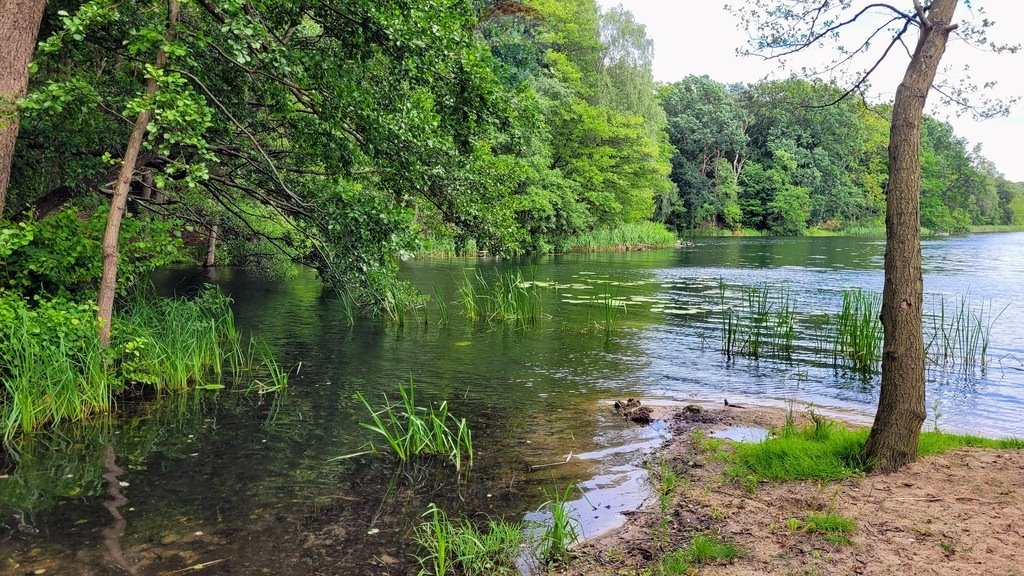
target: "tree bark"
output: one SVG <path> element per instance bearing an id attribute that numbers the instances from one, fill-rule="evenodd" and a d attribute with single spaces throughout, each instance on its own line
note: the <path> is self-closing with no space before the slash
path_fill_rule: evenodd
<path id="1" fill-rule="evenodd" d="M 113 305 L 117 282 L 117 270 L 119 231 L 143 138 L 153 113 L 152 108 L 147 108 L 138 115 L 128 142 L 113 195 L 102 244 L 103 261 L 102 274 L 99 293 L 97 318 L 99 322 L 98 335 L 101 344 L 105 347 L 109 346 Z M 168 42 L 172 40 L 179 13 L 179 0 L 169 0 L 168 23 L 165 37 Z M 166 54 L 162 47 L 158 51 L 154 65 L 158 69 L 163 68 L 166 60 Z M 157 85 L 154 79 L 148 79 L 146 83 L 146 94 L 151 97 L 157 90 Z"/>
<path id="2" fill-rule="evenodd" d="M 218 225 L 214 224 L 210 229 L 208 236 L 207 252 L 204 264 L 204 267 L 209 268 L 214 266 L 216 261 L 215 255 L 219 229 Z"/>
<path id="3" fill-rule="evenodd" d="M 922 316 L 923 285 L 921 266 L 920 223 L 920 127 L 924 106 L 951 31 L 951 21 L 958 0 L 933 0 L 921 22 L 921 33 L 911 61 L 897 90 L 893 107 L 890 133 L 886 223 L 886 244 L 883 297 L 881 315 L 884 337 L 880 399 L 872 428 L 861 457 L 878 472 L 894 472 L 916 458 L 921 426 L 926 418 Z M 925 13 L 915 1 L 921 15 Z"/>
<path id="4" fill-rule="evenodd" d="M 0 38 L 2 42 L 0 49 L 0 221 L 3 216 L 19 125 L 17 101 L 26 94 L 28 83 L 28 69 L 34 50 L 45 6 L 45 0 L 0 0 Z"/>

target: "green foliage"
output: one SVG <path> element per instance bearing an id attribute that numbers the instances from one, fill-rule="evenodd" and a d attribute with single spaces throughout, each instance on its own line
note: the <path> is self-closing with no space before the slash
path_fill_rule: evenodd
<path id="1" fill-rule="evenodd" d="M 269 351 L 263 351 L 264 361 L 256 366 L 254 352 L 244 353 L 234 326 L 228 299 L 215 290 L 207 290 L 193 300 L 163 299 L 141 293 L 128 308 L 117 311 L 112 326 L 112 347 L 101 349 L 96 334 L 96 308 L 93 302 L 76 303 L 59 297 L 26 299 L 10 292 L 0 293 L 0 380 L 0 423 L 5 444 L 20 432 L 28 432 L 44 425 L 80 421 L 109 411 L 117 394 L 130 385 L 154 387 L 157 391 L 182 390 L 191 387 L 221 387 L 223 365 L 231 366 L 231 376 L 237 380 L 254 375 L 254 370 L 266 369 L 278 390 L 287 385 L 287 377 L 268 359 Z"/>
<path id="2" fill-rule="evenodd" d="M 42 219 L 0 224 L 0 287 L 26 295 L 59 296 L 82 300 L 97 292 L 102 269 L 102 255 L 101 244 L 107 218 L 107 208 L 100 208 L 84 217 L 74 209 L 67 209 Z M 181 232 L 172 221 L 127 216 L 122 223 L 119 251 L 118 286 L 120 294 L 129 293 L 152 270 L 178 260 L 181 252 Z"/>
<path id="3" fill-rule="evenodd" d="M 577 488 L 574 484 L 570 484 L 561 491 L 556 491 L 554 496 L 541 508 L 545 508 L 550 517 L 550 521 L 542 525 L 538 538 L 537 553 L 538 557 L 542 562 L 549 563 L 565 562 L 568 558 L 569 550 L 581 537 L 579 520 L 572 515 L 571 510 L 568 504 L 570 498 Z"/>
<path id="4" fill-rule="evenodd" d="M 740 551 L 731 543 L 722 541 L 712 535 L 696 535 L 688 548 L 672 552 L 663 556 L 659 561 L 654 571 L 658 576 L 665 576 L 689 574 L 693 566 L 728 563 L 737 558 Z"/>
<path id="5" fill-rule="evenodd" d="M 467 467 L 472 467 L 473 455 L 472 434 L 464 418 L 457 418 L 449 412 L 446 400 L 438 406 L 425 409 L 416 405 L 414 385 L 410 380 L 409 387 L 399 384 L 400 404 L 393 404 L 385 394 L 383 407 L 374 410 L 362 393 L 356 393 L 356 397 L 369 412 L 371 421 L 360 425 L 382 437 L 393 454 L 403 463 L 422 456 L 438 455 L 447 458 L 455 467 L 456 471 L 461 471 L 464 461 Z M 376 448 L 371 441 L 366 450 L 358 454 L 378 453 Z M 353 454 L 342 458 L 359 455 Z"/>
<path id="6" fill-rule="evenodd" d="M 485 531 L 465 519 L 451 521 L 444 511 L 432 504 L 424 516 L 428 517 L 427 521 L 416 527 L 415 538 L 426 554 L 417 558 L 421 566 L 420 575 L 444 576 L 448 574 L 460 574 L 466 576 L 482 576 L 494 574 L 519 574 L 516 562 L 521 554 L 524 541 L 523 525 L 516 523 L 510 523 L 497 519 L 488 519 Z"/>

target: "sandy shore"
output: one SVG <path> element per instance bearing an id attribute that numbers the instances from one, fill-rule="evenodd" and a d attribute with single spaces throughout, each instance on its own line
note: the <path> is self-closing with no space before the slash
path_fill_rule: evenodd
<path id="1" fill-rule="evenodd" d="M 827 485 L 813 482 L 763 483 L 753 493 L 725 477 L 723 459 L 693 445 L 694 429 L 709 432 L 739 426 L 767 428 L 781 425 L 786 418 L 784 409 L 707 407 L 695 414 L 676 407 L 655 406 L 655 416 L 668 421 L 673 435 L 651 459 L 651 463 L 668 462 L 685 478 L 664 515 L 654 497 L 632 515 L 624 527 L 580 547 L 572 564 L 551 573 L 562 575 L 622 575 L 647 573 L 664 553 L 685 547 L 696 534 L 712 534 L 739 547 L 739 557 L 730 563 L 700 567 L 697 573 L 711 575 L 958 575 L 963 574 L 1024 575 L 1024 450 L 961 449 L 924 458 L 894 475 L 870 475 Z M 802 519 L 811 512 L 828 512 L 854 519 L 857 524 L 848 544 L 832 544 L 820 535 L 793 528 L 791 518 Z"/>

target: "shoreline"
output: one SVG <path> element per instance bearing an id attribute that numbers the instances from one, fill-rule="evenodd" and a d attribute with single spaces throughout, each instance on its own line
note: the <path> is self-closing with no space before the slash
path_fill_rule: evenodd
<path id="1" fill-rule="evenodd" d="M 1018 521 L 1024 514 L 1024 488 L 1018 481 L 1024 469 L 1024 451 L 971 447 L 923 457 L 895 475 L 866 474 L 832 482 L 798 481 L 759 483 L 754 490 L 725 475 L 733 443 L 712 437 L 712 432 L 731 427 L 780 428 L 786 422 L 787 410 L 780 406 L 751 405 L 740 408 L 694 403 L 702 409 L 690 411 L 681 403 L 650 401 L 654 418 L 665 421 L 672 434 L 652 453 L 645 456 L 643 465 L 651 472 L 652 496 L 628 515 L 625 525 L 579 544 L 569 565 L 550 569 L 546 574 L 557 576 L 648 574 L 770 575 L 909 574 L 926 573 L 947 576 L 972 572 L 1010 574 L 1024 564 L 1024 552 L 1017 545 L 1024 532 Z M 663 559 L 691 545 L 697 537 L 709 537 L 735 547 L 737 557 L 693 566 L 682 572 L 667 571 Z M 837 538 L 810 528 L 809 520 L 822 515 L 852 520 L 853 530 Z M 659 468 L 663 474 L 667 464 L 682 479 L 669 502 L 658 494 Z M 871 420 L 841 411 L 814 408 L 815 413 L 847 426 L 868 426 Z M 811 421 L 807 410 L 792 411 L 798 426 Z"/>

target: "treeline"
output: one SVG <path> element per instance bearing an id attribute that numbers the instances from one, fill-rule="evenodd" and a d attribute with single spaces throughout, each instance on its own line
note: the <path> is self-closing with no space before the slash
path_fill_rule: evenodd
<path id="1" fill-rule="evenodd" d="M 778 235 L 800 235 L 812 228 L 831 230 L 884 226 L 890 108 L 886 105 L 871 105 L 833 85 L 794 78 L 751 85 L 724 86 L 707 77 L 690 77 L 658 89 L 668 120 L 667 132 L 674 148 L 672 178 L 677 190 L 660 198 L 656 217 L 679 229 L 709 228 L 750 229 Z M 921 225 L 935 232 L 967 232 L 972 225 L 1024 225 L 1024 183 L 1008 182 L 980 152 L 955 135 L 949 124 L 925 116 L 922 130 Z"/>
<path id="2" fill-rule="evenodd" d="M 884 207 L 888 110 L 842 94 L 835 86 L 796 80 L 727 87 L 701 76 L 659 87 L 651 77 L 652 42 L 629 12 L 620 7 L 601 10 L 594 0 L 436 0 L 256 1 L 47 1 L 32 60 L 30 84 L 13 117 L 20 125 L 11 170 L 5 217 L 42 217 L 65 207 L 85 215 L 105 209 L 128 146 L 134 120 L 143 112 L 151 113 L 131 176 L 129 211 L 138 218 L 170 222 L 191 245 L 217 238 L 219 263 L 254 266 L 282 274 L 292 262 L 313 267 L 330 283 L 364 303 L 406 301 L 413 293 L 396 279 L 397 255 L 427 249 L 512 255 L 587 246 L 628 228 L 632 244 L 673 239 L 650 220 L 676 229 L 751 229 L 777 234 L 881 225 Z M 1005 180 L 944 123 L 927 119 L 923 136 L 922 225 L 937 231 L 960 231 L 972 224 L 1024 223 L 1024 188 Z"/>
<path id="3" fill-rule="evenodd" d="M 650 219 L 656 194 L 667 194 L 670 150 L 651 72 L 652 46 L 642 27 L 622 8 L 601 12 L 593 0 L 539 0 L 529 3 L 414 0 L 207 2 L 89 0 L 47 3 L 32 66 L 31 87 L 19 106 L 20 126 L 5 214 L 22 217 L 34 211 L 37 218 L 65 204 L 89 212 L 107 204 L 137 113 L 152 111 L 132 180 L 129 211 L 146 218 L 170 219 L 204 237 L 217 227 L 220 261 L 278 270 L 290 261 L 317 268 L 325 280 L 365 303 L 407 298 L 409 289 L 394 280 L 398 254 L 417 251 L 425 243 L 511 255 L 559 248 L 577 234 Z"/>

